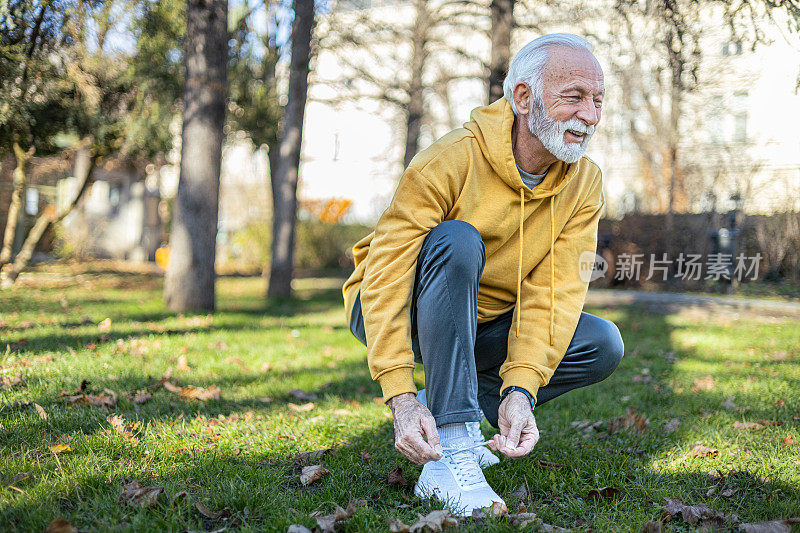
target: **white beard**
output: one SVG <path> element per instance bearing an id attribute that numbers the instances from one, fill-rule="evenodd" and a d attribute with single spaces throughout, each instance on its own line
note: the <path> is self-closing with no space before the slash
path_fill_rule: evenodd
<path id="1" fill-rule="evenodd" d="M 587 126 L 581 121 L 575 118 L 565 121 L 555 121 L 548 116 L 540 99 L 534 98 L 528 117 L 528 126 L 531 133 L 536 136 L 545 148 L 556 158 L 569 164 L 577 162 L 584 155 L 590 139 L 595 130 L 594 126 Z M 579 143 L 567 143 L 564 139 L 564 134 L 569 129 L 585 134 L 583 140 Z"/>

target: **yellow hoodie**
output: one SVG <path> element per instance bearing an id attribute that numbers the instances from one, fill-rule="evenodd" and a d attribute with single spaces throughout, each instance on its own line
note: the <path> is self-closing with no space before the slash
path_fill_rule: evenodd
<path id="1" fill-rule="evenodd" d="M 416 392 L 413 378 L 414 358 L 411 345 L 410 310 L 417 258 L 426 234 L 443 220 L 463 220 L 476 227 L 486 248 L 486 262 L 479 285 L 477 309 L 479 323 L 488 321 L 514 308 L 513 325 L 509 333 L 507 358 L 500 370 L 503 388 L 520 385 L 535 396 L 540 386 L 546 385 L 564 355 L 574 333 L 583 306 L 587 285 L 579 276 L 579 257 L 582 252 L 596 250 L 598 220 L 604 203 L 600 168 L 586 157 L 570 165 L 559 161 L 551 165 L 542 183 L 531 190 L 522 182 L 512 151 L 513 111 L 504 97 L 489 105 L 472 110 L 471 120 L 438 140 L 412 160 L 400 179 L 392 201 L 378 221 L 374 231 L 353 245 L 355 270 L 342 288 L 348 320 L 359 288 L 364 319 L 369 367 L 373 379 L 380 383 L 385 401 L 401 393 Z"/>

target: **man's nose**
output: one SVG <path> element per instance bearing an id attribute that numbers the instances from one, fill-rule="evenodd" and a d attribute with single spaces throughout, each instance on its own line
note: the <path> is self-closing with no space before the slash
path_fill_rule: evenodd
<path id="1" fill-rule="evenodd" d="M 586 102 L 584 101 L 581 106 L 576 115 L 576 117 L 588 126 L 594 126 L 599 122 L 600 116 L 599 110 L 595 106 L 593 101 Z"/>

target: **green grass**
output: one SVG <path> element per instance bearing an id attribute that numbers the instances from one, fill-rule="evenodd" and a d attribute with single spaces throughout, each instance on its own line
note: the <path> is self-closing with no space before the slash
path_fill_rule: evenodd
<path id="1" fill-rule="evenodd" d="M 412 482 L 420 471 L 393 450 L 391 419 L 387 407 L 375 402 L 380 388 L 370 380 L 363 347 L 347 330 L 337 283 L 320 289 L 304 279 L 296 300 L 264 303 L 262 281 L 255 278 L 226 278 L 219 281 L 219 311 L 211 317 L 181 316 L 164 310 L 159 277 L 99 273 L 31 285 L 0 294 L 0 375 L 24 374 L 25 384 L 0 392 L 0 530 L 42 531 L 54 517 L 63 516 L 78 528 L 92 531 L 213 530 L 227 526 L 244 531 L 284 531 L 293 522 L 313 527 L 315 510 L 326 514 L 356 498 L 367 500 L 340 531 L 386 530 L 389 517 L 411 522 L 437 505 L 415 500 L 410 487 L 386 484 L 386 475 L 398 465 Z M 487 479 L 513 510 L 522 502 L 549 524 L 595 530 L 640 530 L 647 520 L 660 519 L 665 496 L 737 514 L 743 522 L 800 516 L 800 444 L 781 444 L 788 434 L 800 442 L 800 324 L 795 320 L 691 314 L 664 315 L 629 306 L 612 309 L 586 309 L 618 323 L 626 344 L 626 356 L 617 372 L 603 383 L 571 393 L 535 410 L 542 437 L 530 458 L 506 461 L 486 471 Z M 221 387 L 222 399 L 202 402 L 184 400 L 161 387 L 146 404 L 136 405 L 124 394 L 151 386 L 171 367 L 176 384 Z M 596 432 L 585 436 L 570 423 L 578 420 L 605 421 L 624 415 L 630 406 L 649 420 L 647 431 Z M 59 393 L 76 389 L 85 378 L 94 394 L 110 388 L 120 396 L 114 409 L 69 406 Z M 333 447 L 321 462 L 331 473 L 310 486 L 301 486 L 293 456 L 298 452 Z M 123 484 L 132 479 L 167 491 L 156 506 L 140 509 L 118 503 Z M 109 432 L 108 414 L 114 412 L 139 425 L 136 443 Z M 300 388 L 320 396 L 311 412 L 293 412 L 289 390 Z M 620 488 L 617 500 L 590 501 L 588 490 L 606 486 Z M 782 421 L 759 431 L 734 430 L 734 421 Z M 687 454 L 697 441 L 719 450 L 717 457 L 694 457 Z M 527 482 L 531 493 L 524 503 L 510 494 Z M 53 443 L 69 443 L 72 451 L 54 455 L 49 448 Z M 12 406 L 12 402 L 36 402 L 48 415 L 44 421 L 33 406 Z M 224 514 L 214 519 L 203 516 L 193 503 Z M 513 530 L 503 519 L 488 522 L 491 530 Z M 681 423 L 673 433 L 665 432 L 664 423 L 677 417 Z M 539 467 L 538 458 L 564 465 L 556 470 Z M 684 532 L 692 528 L 673 518 L 668 528 Z M 487 526 L 466 521 L 463 530 L 483 530 Z M 190 370 L 178 370 L 179 356 L 185 355 Z M 720 496 L 723 487 L 738 490 L 731 497 Z M 188 495 L 173 504 L 170 499 L 183 490 Z M 636 375 L 652 377 L 652 382 L 634 381 Z M 736 409 L 722 407 L 733 396 Z M 97 326 L 108 317 L 111 327 Z"/>

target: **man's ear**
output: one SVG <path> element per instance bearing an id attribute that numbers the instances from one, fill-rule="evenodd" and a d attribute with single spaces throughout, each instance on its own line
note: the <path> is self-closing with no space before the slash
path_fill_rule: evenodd
<path id="1" fill-rule="evenodd" d="M 512 95 L 518 114 L 522 114 L 527 115 L 530 111 L 530 105 L 532 92 L 529 86 L 523 82 L 518 82 L 513 89 Z"/>

